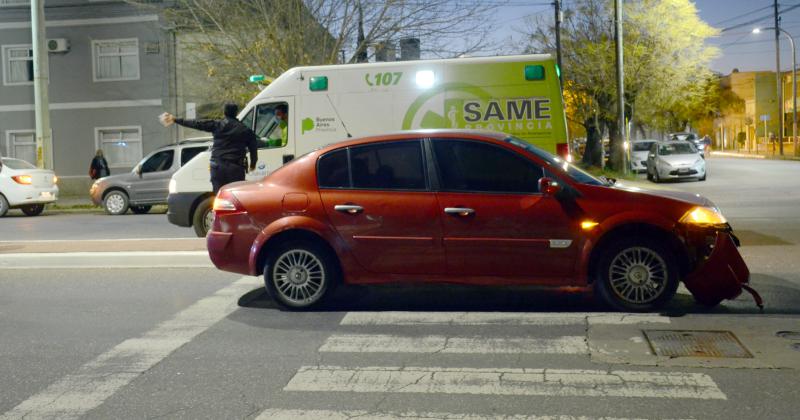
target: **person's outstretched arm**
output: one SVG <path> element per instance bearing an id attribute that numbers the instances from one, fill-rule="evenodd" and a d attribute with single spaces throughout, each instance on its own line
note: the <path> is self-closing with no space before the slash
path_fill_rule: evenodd
<path id="1" fill-rule="evenodd" d="M 190 128 L 213 133 L 217 128 L 218 125 L 216 120 L 200 119 L 189 119 L 177 118 L 173 115 L 169 113 L 165 113 L 160 117 L 163 123 L 166 127 L 174 123 Z"/>

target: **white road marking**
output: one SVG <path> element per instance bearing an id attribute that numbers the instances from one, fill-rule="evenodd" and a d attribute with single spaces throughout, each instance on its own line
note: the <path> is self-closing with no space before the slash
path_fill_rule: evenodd
<path id="1" fill-rule="evenodd" d="M 300 410 L 278 409 L 268 409 L 261 413 L 255 420 L 390 420 L 635 420 L 629 419 L 604 417 L 600 418 L 594 417 L 559 415 L 484 415 L 451 413 L 419 412 L 377 412 L 362 410 L 346 410 L 342 411 L 324 410 Z"/>
<path id="2" fill-rule="evenodd" d="M 320 352 L 387 353 L 427 353 L 496 354 L 588 354 L 588 347 L 584 337 L 580 336 L 568 336 L 550 339 L 509 338 L 451 337 L 436 335 L 414 337 L 374 334 L 337 334 L 329 337 L 319 350 Z"/>
<path id="3" fill-rule="evenodd" d="M 258 277 L 242 277 L 234 283 L 195 303 L 141 336 L 126 340 L 81 367 L 75 372 L 64 377 L 0 416 L 1 420 L 27 418 L 38 419 L 43 418 L 76 419 L 102 404 L 105 400 L 182 346 L 224 318 L 237 309 L 237 298 L 262 284 Z"/>
<path id="4" fill-rule="evenodd" d="M 54 253 L 0 253 L 0 269 L 42 269 L 46 268 L 71 269 L 104 268 L 214 268 L 213 264 L 210 260 L 207 251 L 122 251 L 118 252 L 76 252 Z"/>
<path id="5" fill-rule="evenodd" d="M 633 397 L 705 399 L 726 399 L 725 395 L 708 375 L 699 373 L 583 370 L 553 369 L 487 368 L 395 367 L 367 367 L 305 366 L 300 368 L 283 390 L 288 391 L 356 392 L 365 393 L 383 392 L 400 393 L 478 394 L 485 395 L 612 397 Z"/>
<path id="6" fill-rule="evenodd" d="M 567 325 L 598 325 L 602 324 L 613 325 L 621 325 L 643 323 L 670 323 L 670 318 L 654 314 L 595 313 L 591 312 L 577 313 L 490 312 L 415 312 L 388 311 L 384 312 L 348 312 L 341 321 L 340 325 L 358 325 L 362 326 L 379 325 L 465 325 L 469 326 L 480 325 L 539 325 L 543 326 L 550 325 L 556 326 Z"/>

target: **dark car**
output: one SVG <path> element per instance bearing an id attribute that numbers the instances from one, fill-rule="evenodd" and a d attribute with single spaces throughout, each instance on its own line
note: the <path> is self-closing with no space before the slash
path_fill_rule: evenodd
<path id="1" fill-rule="evenodd" d="M 599 298 L 618 310 L 649 311 L 658 309 L 671 299 L 682 280 L 698 301 L 710 306 L 739 295 L 750 274 L 738 251 L 730 226 L 714 204 L 699 195 L 675 192 L 658 193 L 612 185 L 524 141 L 503 134 L 461 130 L 434 130 L 384 135 L 342 142 L 301 156 L 258 182 L 237 182 L 221 189 L 214 202 L 215 219 L 206 240 L 211 261 L 222 270 L 265 277 L 266 289 L 278 304 L 290 308 L 306 308 L 322 302 L 338 283 L 359 284 L 434 282 L 492 286 L 531 285 L 577 290 L 594 290 Z"/>

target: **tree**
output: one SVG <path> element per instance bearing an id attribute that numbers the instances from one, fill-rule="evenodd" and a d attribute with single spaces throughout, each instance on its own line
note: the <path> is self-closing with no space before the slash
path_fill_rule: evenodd
<path id="1" fill-rule="evenodd" d="M 499 4 L 475 1 L 431 0 L 230 0 L 176 0 L 173 7 L 163 9 L 165 20 L 183 40 L 187 50 L 184 56 L 199 68 L 204 70 L 209 82 L 202 87 L 209 97 L 237 98 L 241 103 L 251 98 L 258 89 L 244 82 L 250 74 L 260 74 L 276 77 L 291 67 L 300 66 L 362 61 L 370 56 L 372 47 L 378 44 L 396 43 L 402 37 L 416 37 L 422 41 L 426 55 L 437 57 L 454 57 L 488 48 L 491 39 L 488 35 L 492 29 L 492 12 Z M 150 8 L 146 0 L 132 1 Z"/>
<path id="2" fill-rule="evenodd" d="M 671 113 L 690 114 L 679 109 L 697 102 L 704 92 L 705 81 L 710 77 L 709 63 L 717 53 L 716 49 L 706 44 L 706 40 L 718 32 L 698 17 L 696 7 L 688 0 L 641 0 L 624 4 L 624 26 L 625 104 L 626 116 L 636 126 L 657 127 L 669 119 L 665 114 Z M 602 126 L 610 135 L 612 148 L 621 148 L 622 139 L 617 136 L 615 59 L 614 48 L 613 3 L 609 0 L 576 0 L 566 12 L 562 30 L 562 57 L 564 77 L 576 90 L 591 98 L 589 112 L 581 115 L 585 126 Z M 554 51 L 552 27 L 540 20 L 529 21 L 527 51 Z M 590 164 L 599 164 L 598 160 L 589 160 Z M 600 139 L 586 139 L 594 142 Z"/>

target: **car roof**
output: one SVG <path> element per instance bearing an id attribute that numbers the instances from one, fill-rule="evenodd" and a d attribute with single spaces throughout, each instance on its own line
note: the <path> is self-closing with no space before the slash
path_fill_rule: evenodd
<path id="1" fill-rule="evenodd" d="M 343 147 L 387 141 L 410 139 L 437 138 L 457 138 L 461 137 L 472 138 L 486 138 L 494 140 L 501 141 L 508 137 L 508 134 L 493 131 L 470 129 L 422 129 L 416 130 L 397 131 L 385 134 L 360 137 L 330 144 L 320 149 L 320 151 L 325 151 L 337 149 Z"/>

